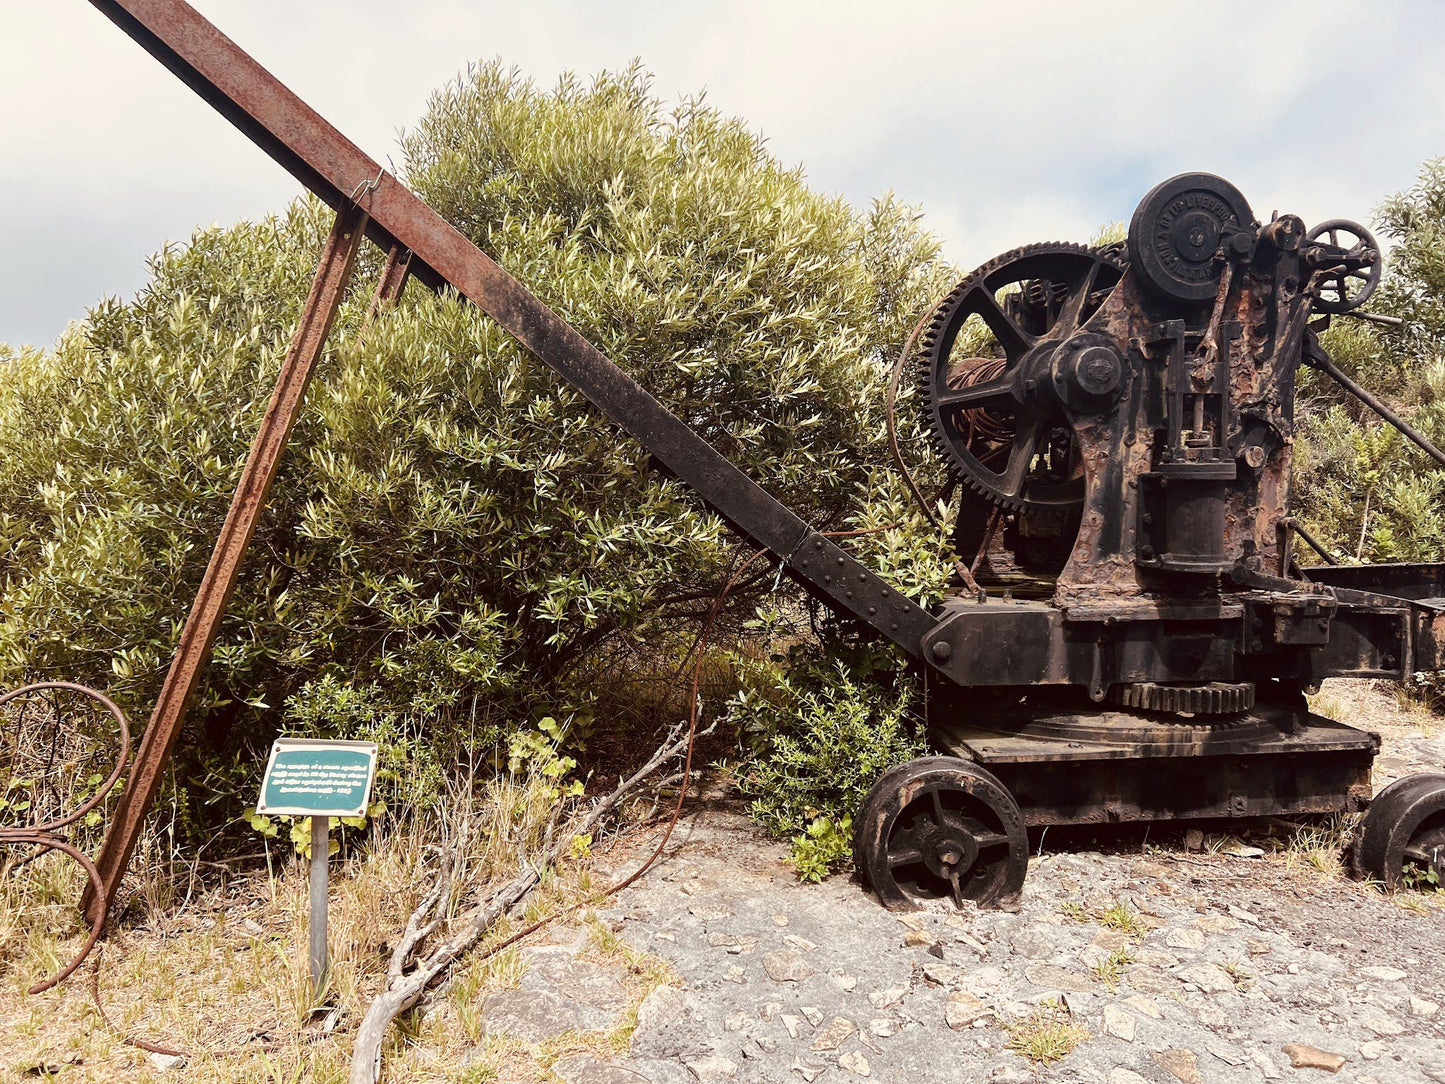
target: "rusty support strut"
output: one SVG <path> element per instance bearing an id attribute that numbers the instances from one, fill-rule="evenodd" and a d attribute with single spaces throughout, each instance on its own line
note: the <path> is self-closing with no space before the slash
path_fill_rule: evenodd
<path id="1" fill-rule="evenodd" d="M 311 290 L 207 567 L 199 587 L 153 713 L 136 754 L 133 774 L 123 790 L 97 862 L 100 888 L 88 888 L 83 904 L 88 920 L 98 924 L 112 903 L 162 779 L 163 772 L 214 642 L 246 552 L 261 515 L 308 386 L 345 293 L 367 222 L 367 213 L 354 206 L 340 211 L 319 260 Z"/>
<path id="2" fill-rule="evenodd" d="M 409 279 L 412 255 L 410 251 L 399 244 L 393 244 L 389 250 L 368 311 L 367 318 L 368 323 L 374 320 L 400 298 Z"/>

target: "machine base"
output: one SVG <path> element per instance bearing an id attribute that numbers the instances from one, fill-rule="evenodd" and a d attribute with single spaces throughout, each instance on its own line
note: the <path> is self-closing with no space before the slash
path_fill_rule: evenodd
<path id="1" fill-rule="evenodd" d="M 1380 745 L 1378 736 L 1288 705 L 1261 704 L 1252 711 L 1211 721 L 1110 710 L 1038 714 L 1019 710 L 985 728 L 956 718 L 932 725 L 929 736 L 936 751 L 978 763 L 999 779 L 1014 796 L 1029 827 L 1357 812 L 1369 803 L 1371 765 Z"/>

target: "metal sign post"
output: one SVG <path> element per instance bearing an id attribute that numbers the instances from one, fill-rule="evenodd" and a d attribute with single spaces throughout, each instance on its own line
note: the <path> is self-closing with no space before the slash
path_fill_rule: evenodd
<path id="1" fill-rule="evenodd" d="M 320 990 L 327 968 L 327 928 L 329 893 L 329 816 L 314 815 L 311 819 L 311 852 L 309 876 L 309 907 L 308 930 L 310 976 L 313 991 Z"/>
<path id="2" fill-rule="evenodd" d="M 332 817 L 357 817 L 366 815 L 376 771 L 377 746 L 370 742 L 280 738 L 273 744 L 256 809 L 259 814 L 310 816 L 309 916 L 308 921 L 309 965 L 313 992 L 321 989 L 327 969 L 327 921 L 329 894 L 329 828 Z"/>

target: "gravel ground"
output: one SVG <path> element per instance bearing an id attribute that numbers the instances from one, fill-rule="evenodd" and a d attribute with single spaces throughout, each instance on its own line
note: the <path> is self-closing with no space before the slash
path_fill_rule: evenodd
<path id="1" fill-rule="evenodd" d="M 891 914 L 844 876 L 818 886 L 798 885 L 785 861 L 785 848 L 760 834 L 735 803 L 713 799 L 690 811 L 668 860 L 600 915 L 626 944 L 666 960 L 680 980 L 645 997 L 626 1053 L 564 1057 L 551 1070 L 567 1084 L 836 1081 L 1139 1084 L 1205 1084 L 1333 1077 L 1362 1084 L 1445 1084 L 1445 968 L 1440 965 L 1445 906 L 1415 896 L 1403 902 L 1346 880 L 1331 865 L 1339 851 L 1300 846 L 1258 854 L 1223 837 L 1185 840 L 1183 833 L 1054 844 L 1032 860 L 1020 910 Z M 607 966 L 578 958 L 585 931 L 562 929 L 552 945 L 524 950 L 529 970 L 516 990 L 492 994 L 485 1011 L 489 1031 L 537 1042 L 561 1034 L 615 1026 L 624 1009 Z M 1401 773 L 1445 766 L 1445 740 L 1386 712 L 1367 719 L 1387 743 L 1375 779 L 1380 787 Z M 1372 701 L 1347 686 L 1332 693 L 1343 717 L 1357 721 Z M 1073 1050 L 1049 1062 L 1033 1060 L 1052 1039 Z"/>

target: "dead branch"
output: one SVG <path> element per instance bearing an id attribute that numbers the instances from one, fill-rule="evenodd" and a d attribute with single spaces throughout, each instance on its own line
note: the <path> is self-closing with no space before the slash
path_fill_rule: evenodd
<path id="1" fill-rule="evenodd" d="M 414 1007 L 426 992 L 454 963 L 476 945 L 499 920 L 516 910 L 540 882 L 544 871 L 554 865 L 571 846 L 574 836 L 592 833 L 598 825 L 666 765 L 686 753 L 694 737 L 711 733 L 717 722 L 691 735 L 686 721 L 673 728 L 645 764 L 606 795 L 599 797 L 567 832 L 554 832 L 560 817 L 554 813 L 541 851 L 530 859 L 524 858 L 520 872 L 454 921 L 448 936 L 418 960 L 416 953 L 438 929 L 466 871 L 462 856 L 463 840 L 440 850 L 438 878 L 412 912 L 388 964 L 386 988 L 371 1002 L 359 1026 L 351 1060 L 349 1084 L 378 1084 L 381 1071 L 382 1040 L 394 1018 Z M 675 785 L 682 777 L 672 774 L 657 785 Z"/>

